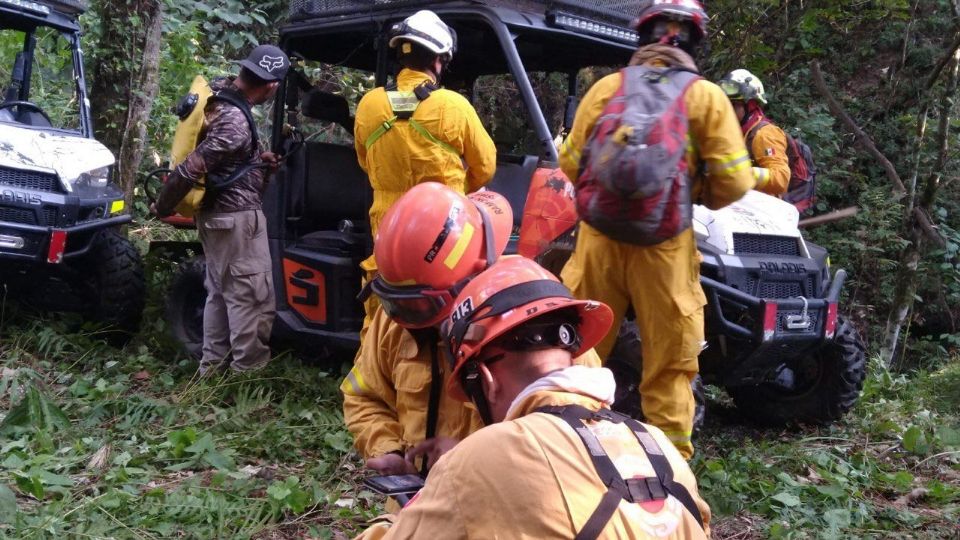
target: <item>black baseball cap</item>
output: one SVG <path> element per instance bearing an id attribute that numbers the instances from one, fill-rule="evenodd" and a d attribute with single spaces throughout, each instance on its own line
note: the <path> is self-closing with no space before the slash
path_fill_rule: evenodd
<path id="1" fill-rule="evenodd" d="M 267 81 L 275 81 L 282 80 L 286 75 L 290 65 L 290 62 L 286 54 L 278 47 L 268 44 L 260 45 L 253 49 L 246 59 L 236 62 L 250 71 L 255 75 L 260 78 Z"/>

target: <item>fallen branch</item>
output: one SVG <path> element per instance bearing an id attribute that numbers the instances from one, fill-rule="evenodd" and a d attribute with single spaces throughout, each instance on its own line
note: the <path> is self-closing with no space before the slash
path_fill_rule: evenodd
<path id="1" fill-rule="evenodd" d="M 851 217 L 857 215 L 859 208 L 854 206 L 831 212 L 799 220 L 798 227 L 809 228 Z"/>
<path id="2" fill-rule="evenodd" d="M 823 77 L 818 61 L 814 60 L 811 64 L 811 73 L 814 84 L 819 92 L 827 102 L 829 108 L 835 117 L 841 120 L 854 135 L 857 143 L 869 154 L 880 163 L 890 181 L 894 184 L 895 192 L 899 195 L 904 195 L 907 191 L 893 164 L 876 147 L 872 140 L 856 123 L 843 108 L 830 91 Z"/>

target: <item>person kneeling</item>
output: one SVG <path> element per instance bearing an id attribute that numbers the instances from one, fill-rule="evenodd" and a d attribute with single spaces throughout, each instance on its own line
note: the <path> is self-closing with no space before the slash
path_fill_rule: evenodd
<path id="1" fill-rule="evenodd" d="M 366 530 L 359 538 L 651 538 L 707 538 L 709 533 L 710 508 L 698 494 L 695 477 L 678 450 L 660 430 L 609 410 L 616 386 L 610 370 L 574 365 L 573 358 L 602 339 L 612 324 L 612 311 L 604 304 L 588 300 L 576 300 L 554 276 L 529 259 L 506 256 L 466 285 L 443 327 L 452 373 L 447 389 L 454 398 L 474 403 L 487 427 L 468 437 L 441 458 L 431 471 L 422 490 L 399 514 Z"/>

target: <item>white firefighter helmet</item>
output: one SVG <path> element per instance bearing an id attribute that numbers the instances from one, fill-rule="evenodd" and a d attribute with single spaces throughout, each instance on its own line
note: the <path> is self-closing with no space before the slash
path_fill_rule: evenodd
<path id="1" fill-rule="evenodd" d="M 456 33 L 433 12 L 428 10 L 421 10 L 394 25 L 391 30 L 392 36 L 388 44 L 392 48 L 396 48 L 400 42 L 407 41 L 412 42 L 422 46 L 448 61 L 451 60 L 456 50 Z"/>

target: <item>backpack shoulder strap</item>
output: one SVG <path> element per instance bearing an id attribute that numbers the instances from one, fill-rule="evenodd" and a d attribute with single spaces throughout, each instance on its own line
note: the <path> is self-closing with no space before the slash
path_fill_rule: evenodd
<path id="1" fill-rule="evenodd" d="M 621 414 L 605 409 L 593 411 L 578 405 L 542 407 L 536 411 L 557 416 L 571 426 L 583 442 L 603 483 L 608 489 L 597 507 L 576 536 L 575 540 L 591 540 L 597 538 L 614 514 L 621 500 L 637 503 L 666 499 L 668 495 L 673 495 L 690 511 L 702 528 L 702 518 L 692 498 L 684 487 L 673 482 L 673 471 L 658 444 L 639 423 Z M 638 438 L 656 473 L 656 477 L 637 479 L 623 479 L 618 470 L 595 435 L 583 422 L 591 420 L 604 420 L 616 423 L 626 423 Z M 640 425 L 642 431 L 638 431 L 630 422 Z"/>
<path id="2" fill-rule="evenodd" d="M 249 104 L 245 98 L 235 91 L 231 89 L 223 89 L 211 95 L 208 101 L 222 101 L 231 104 L 240 110 L 244 115 L 247 121 L 251 133 L 253 152 L 254 155 L 259 154 L 259 139 L 257 127 Z"/>
<path id="3" fill-rule="evenodd" d="M 660 482 L 668 493 L 678 499 L 696 520 L 702 529 L 703 527 L 702 515 L 693 498 L 685 486 L 674 481 L 673 470 L 659 445 L 643 424 L 632 418 L 628 418 L 624 421 L 637 438 L 647 455 Z"/>
<path id="4" fill-rule="evenodd" d="M 760 129 L 770 124 L 770 122 L 765 119 L 760 119 L 762 120 L 749 130 L 746 136 L 745 141 L 746 146 L 752 160 L 754 160 L 753 151 L 753 143 L 756 135 Z"/>

